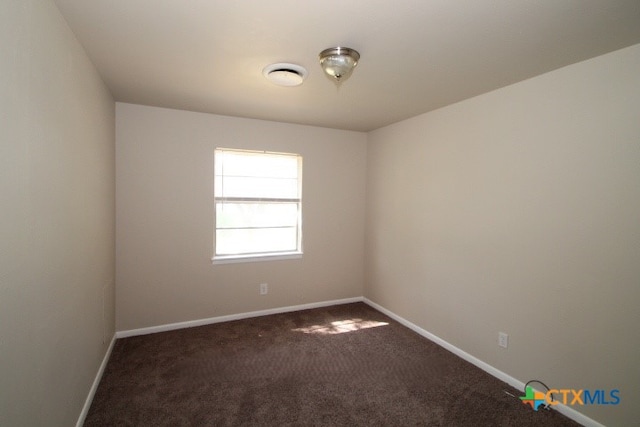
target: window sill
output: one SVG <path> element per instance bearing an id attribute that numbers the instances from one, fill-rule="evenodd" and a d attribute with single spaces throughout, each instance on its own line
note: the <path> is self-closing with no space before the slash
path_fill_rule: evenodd
<path id="1" fill-rule="evenodd" d="M 257 262 L 286 260 L 297 259 L 301 259 L 303 254 L 302 252 L 289 252 L 287 253 L 278 253 L 266 255 L 237 255 L 212 257 L 212 265 Z"/>

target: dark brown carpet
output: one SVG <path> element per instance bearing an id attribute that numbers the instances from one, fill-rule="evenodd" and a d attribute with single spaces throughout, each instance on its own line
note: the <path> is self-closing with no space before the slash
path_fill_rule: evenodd
<path id="1" fill-rule="evenodd" d="M 117 340 L 112 354 L 85 422 L 85 426 L 197 426 L 299 425 L 338 426 L 382 425 L 387 426 L 419 425 L 428 426 L 575 426 L 579 425 L 554 411 L 534 411 L 503 391 L 522 396 L 522 392 L 511 387 L 362 303 L 357 303 L 256 318 Z"/>

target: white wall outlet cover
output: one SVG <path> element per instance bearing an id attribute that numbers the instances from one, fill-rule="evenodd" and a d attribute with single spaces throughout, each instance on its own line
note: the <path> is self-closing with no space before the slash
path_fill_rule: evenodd
<path id="1" fill-rule="evenodd" d="M 507 348 L 508 346 L 508 334 L 501 332 L 499 332 L 498 339 L 498 344 L 500 347 Z"/>

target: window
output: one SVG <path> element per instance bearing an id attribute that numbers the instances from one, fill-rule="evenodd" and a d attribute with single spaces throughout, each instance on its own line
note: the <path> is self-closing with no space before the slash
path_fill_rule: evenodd
<path id="1" fill-rule="evenodd" d="M 302 251 L 301 209 L 302 157 L 296 154 L 263 152 L 227 149 L 215 149 L 214 197 L 215 201 L 215 236 L 214 261 L 279 256 L 300 256 Z"/>

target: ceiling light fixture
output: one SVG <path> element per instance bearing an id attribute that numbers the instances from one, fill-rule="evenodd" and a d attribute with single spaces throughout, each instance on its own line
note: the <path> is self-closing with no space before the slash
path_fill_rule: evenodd
<path id="1" fill-rule="evenodd" d="M 319 55 L 320 64 L 326 75 L 330 78 L 337 84 L 339 84 L 343 81 L 348 79 L 356 66 L 360 58 L 360 54 L 354 49 L 343 47 L 333 47 L 335 48 L 324 49 Z"/>
<path id="2" fill-rule="evenodd" d="M 302 84 L 307 75 L 307 70 L 299 65 L 287 63 L 276 63 L 268 66 L 263 69 L 263 74 L 268 80 L 277 85 L 284 86 L 297 86 Z"/>

